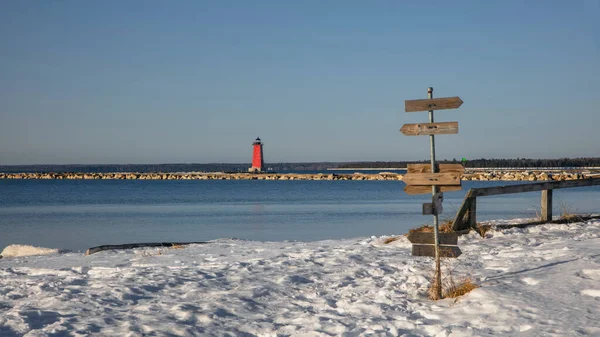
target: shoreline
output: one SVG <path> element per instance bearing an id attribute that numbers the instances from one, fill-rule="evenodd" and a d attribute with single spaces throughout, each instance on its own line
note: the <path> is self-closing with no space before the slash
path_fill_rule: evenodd
<path id="1" fill-rule="evenodd" d="M 49 173 L 0 173 L 0 180 L 331 180 L 402 180 L 404 175 L 391 172 L 342 174 L 338 173 L 319 173 L 315 174 L 293 173 L 235 173 L 213 172 L 158 172 L 152 173 L 130 172 L 95 173 L 71 172 L 63 172 L 57 173 L 51 172 Z M 539 171 L 535 170 L 525 171 L 500 170 L 478 171 L 469 171 L 461 175 L 461 181 L 553 181 L 583 179 L 600 176 L 600 173 L 584 172 L 569 172 L 565 171 L 555 172 Z"/>

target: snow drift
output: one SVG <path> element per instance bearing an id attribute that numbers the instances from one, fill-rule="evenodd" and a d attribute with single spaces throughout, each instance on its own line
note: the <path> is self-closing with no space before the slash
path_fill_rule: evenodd
<path id="1" fill-rule="evenodd" d="M 0 256 L 5 258 L 8 257 L 19 257 L 39 255 L 44 255 L 60 253 L 58 249 L 46 248 L 27 245 L 12 244 L 6 247 L 0 254 Z"/>

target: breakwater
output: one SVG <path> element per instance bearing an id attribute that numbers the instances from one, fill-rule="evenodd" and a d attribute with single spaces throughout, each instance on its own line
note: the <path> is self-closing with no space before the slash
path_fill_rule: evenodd
<path id="1" fill-rule="evenodd" d="M 94 180 L 110 179 L 115 180 L 402 180 L 404 175 L 392 172 L 343 174 L 335 173 L 319 173 L 313 174 L 291 173 L 234 173 L 212 172 L 147 173 L 131 172 L 101 173 L 62 172 L 54 173 L 0 173 L 0 179 L 59 179 Z M 482 181 L 508 181 L 569 180 L 580 179 L 598 175 L 597 173 L 567 172 L 555 172 L 551 173 L 538 171 L 483 171 L 467 172 L 461 176 L 461 180 Z"/>

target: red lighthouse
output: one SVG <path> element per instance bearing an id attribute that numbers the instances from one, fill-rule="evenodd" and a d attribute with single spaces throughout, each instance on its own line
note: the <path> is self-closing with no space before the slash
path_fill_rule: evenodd
<path id="1" fill-rule="evenodd" d="M 263 170 L 264 165 L 263 150 L 263 144 L 260 139 L 260 138 L 257 137 L 253 144 L 253 153 L 252 166 L 253 167 L 249 168 L 249 172 L 262 172 Z"/>

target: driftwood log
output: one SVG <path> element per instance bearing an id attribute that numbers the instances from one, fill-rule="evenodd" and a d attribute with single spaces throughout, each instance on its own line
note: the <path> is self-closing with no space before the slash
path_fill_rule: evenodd
<path id="1" fill-rule="evenodd" d="M 108 250 L 129 249 L 147 247 L 173 247 L 186 245 L 193 244 L 206 244 L 209 242 L 161 242 L 157 243 L 134 243 L 130 244 L 110 245 L 105 245 L 93 247 L 87 249 L 85 255 L 90 255 L 101 251 Z"/>

